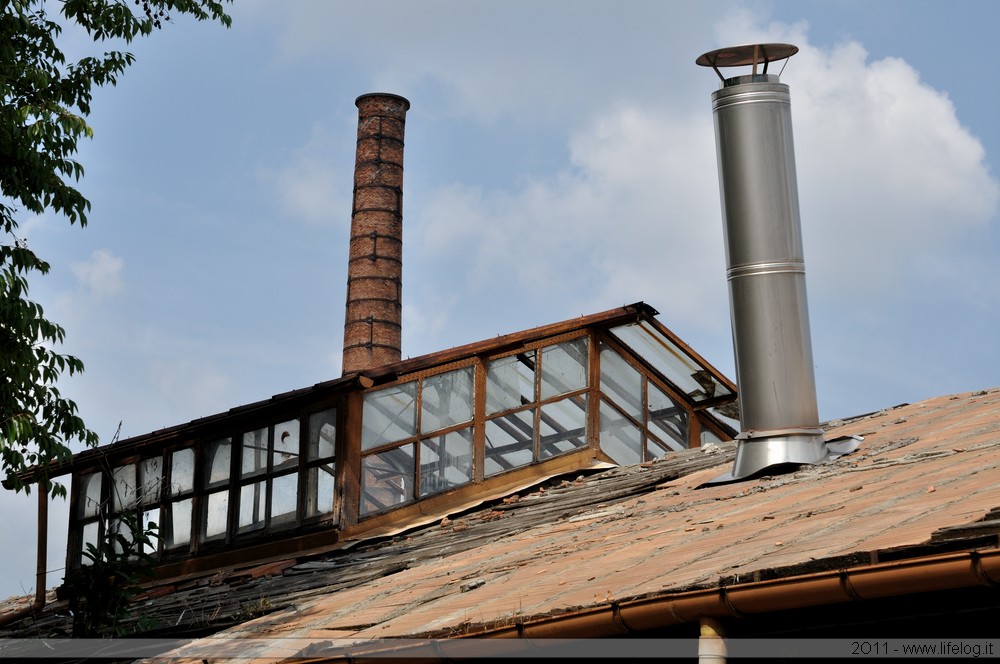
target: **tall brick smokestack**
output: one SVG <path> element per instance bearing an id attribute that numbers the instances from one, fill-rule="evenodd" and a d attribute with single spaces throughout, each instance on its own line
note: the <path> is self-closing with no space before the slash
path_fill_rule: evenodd
<path id="1" fill-rule="evenodd" d="M 359 116 L 349 257 L 343 359 L 343 374 L 370 369 L 401 359 L 402 193 L 405 116 L 410 104 L 405 98 L 393 94 L 373 93 L 356 98 Z"/>

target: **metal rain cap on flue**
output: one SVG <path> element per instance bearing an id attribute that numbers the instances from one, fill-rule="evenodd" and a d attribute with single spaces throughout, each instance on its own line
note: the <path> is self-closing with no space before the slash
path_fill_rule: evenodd
<path id="1" fill-rule="evenodd" d="M 819 424 L 805 284 L 805 271 L 795 169 L 789 91 L 776 74 L 768 73 L 769 64 L 792 57 L 799 49 L 791 44 L 752 44 L 715 50 L 698 57 L 695 64 L 713 68 L 723 83 L 712 95 L 737 380 L 741 428 L 733 470 L 708 484 L 726 483 L 825 461 L 857 449 L 858 437 L 826 442 Z M 724 77 L 720 67 L 752 66 L 752 74 Z"/>

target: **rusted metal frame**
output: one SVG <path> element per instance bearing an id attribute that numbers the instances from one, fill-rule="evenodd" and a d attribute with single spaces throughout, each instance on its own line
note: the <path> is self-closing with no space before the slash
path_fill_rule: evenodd
<path id="1" fill-rule="evenodd" d="M 695 414 L 690 401 L 681 391 L 668 381 L 660 378 L 659 373 L 630 351 L 609 334 L 601 334 L 600 343 L 605 343 L 630 365 L 639 372 L 643 379 L 643 421 L 639 422 L 626 413 L 608 396 L 601 392 L 601 398 L 605 400 L 624 416 L 639 426 L 642 439 L 642 458 L 646 461 L 646 437 L 651 436 L 662 444 L 667 445 L 657 435 L 649 431 L 648 422 L 648 381 L 652 381 L 654 385 L 663 391 L 677 404 L 681 404 L 688 416 L 689 423 L 693 418 Z M 692 428 L 689 424 L 688 439 L 688 447 L 697 447 L 699 442 L 692 439 Z"/>
<path id="2" fill-rule="evenodd" d="M 474 367 L 474 395 L 473 402 L 474 406 L 473 419 L 473 484 L 481 484 L 485 478 L 485 454 L 486 438 L 485 434 L 486 422 L 485 408 L 486 400 L 486 362 L 482 357 L 476 357 Z"/>
<path id="3" fill-rule="evenodd" d="M 421 478 L 420 453 L 422 434 L 423 397 L 424 379 L 422 378 L 417 381 L 417 388 L 415 408 L 415 428 L 417 437 L 413 444 L 413 483 L 410 493 L 410 498 L 414 501 L 419 500 L 419 489 Z"/>
<path id="4" fill-rule="evenodd" d="M 311 521 L 325 521 L 331 519 L 336 512 L 334 506 L 330 505 L 330 511 L 326 513 L 318 511 L 322 508 L 316 503 L 317 514 L 309 517 L 309 500 L 311 492 L 309 485 L 310 472 L 316 470 L 316 484 L 315 491 L 318 500 L 319 485 L 321 478 L 321 473 L 329 473 L 325 466 L 332 464 L 336 470 L 337 450 L 337 444 L 339 437 L 339 426 L 334 422 L 336 437 L 333 443 L 333 454 L 329 456 L 318 456 L 319 442 L 317 438 L 317 458 L 311 458 L 309 453 L 311 428 L 311 418 L 327 409 L 302 415 L 303 433 L 300 439 L 301 444 L 302 456 L 300 483 L 298 492 L 301 502 L 299 507 L 300 523 L 305 524 Z M 321 427 L 317 432 L 317 437 L 320 437 Z M 335 470 L 332 476 L 336 482 Z M 339 418 L 339 409 L 336 410 Z M 337 498 L 334 494 L 334 503 Z"/>
<path id="5" fill-rule="evenodd" d="M 69 571 L 77 568 L 80 563 L 79 555 L 83 548 L 83 527 L 86 522 L 79 516 L 80 496 L 82 488 L 76 479 L 77 475 L 73 475 L 69 493 L 69 522 L 65 560 L 65 569 Z"/>
<path id="6" fill-rule="evenodd" d="M 189 447 L 195 453 L 193 487 L 190 495 L 168 497 L 162 491 L 159 505 L 162 522 L 173 517 L 167 514 L 172 505 L 190 497 L 192 501 L 191 520 L 187 555 L 202 555 L 207 551 L 230 545 L 245 546 L 249 543 L 292 529 L 331 521 L 335 517 L 322 514 L 307 518 L 304 505 L 309 466 L 302 451 L 308 446 L 308 422 L 311 415 L 332 408 L 340 410 L 340 399 L 323 399 L 316 403 L 301 404 L 297 409 L 279 408 L 272 413 L 258 412 L 256 418 L 234 422 L 228 431 L 215 431 L 212 435 L 189 440 L 189 444 L 163 450 L 164 477 L 173 481 L 172 452 Z M 210 494 L 222 492 L 210 490 L 206 485 L 206 445 L 226 439 L 230 442 L 230 482 L 224 490 L 228 493 L 227 522 L 225 537 L 209 540 L 205 539 L 204 528 L 207 524 L 207 501 Z M 299 426 L 299 453 L 295 470 L 275 474 L 273 463 L 275 424 L 295 419 Z M 265 485 L 265 518 L 263 527 L 244 533 L 239 533 L 239 504 L 243 487 L 261 483 Z M 270 512 L 275 477 L 296 474 L 296 513 L 293 520 L 272 525 Z M 244 452 L 242 438 L 245 433 L 261 429 L 267 430 L 266 466 L 263 474 L 243 478 L 240 463 Z M 169 559 L 181 552 L 180 548 L 167 552 L 161 543 L 159 551 Z M 320 466 L 328 462 L 329 458 L 316 462 Z M 333 461 L 336 469 L 336 443 Z"/>
<path id="7" fill-rule="evenodd" d="M 600 449 L 600 406 L 601 402 L 600 381 L 600 354 L 599 333 L 591 329 L 588 333 L 588 379 L 587 400 L 588 404 L 587 421 L 587 437 L 588 447 L 595 451 Z"/>
<path id="8" fill-rule="evenodd" d="M 547 339 L 572 332 L 578 332 L 580 337 L 586 333 L 586 328 L 597 325 L 603 327 L 634 322 L 650 307 L 639 303 L 603 312 L 510 334 L 498 336 L 494 339 L 486 340 L 456 347 L 362 372 L 360 374 L 379 383 L 387 382 L 401 376 L 442 364 L 476 356 L 482 356 L 492 360 L 511 354 L 523 348 L 534 347 L 535 344 L 545 345 Z"/>
<path id="9" fill-rule="evenodd" d="M 543 412 L 544 406 L 553 404 L 568 400 L 577 399 L 582 396 L 585 397 L 588 391 L 586 387 L 572 392 L 556 396 L 537 403 L 538 415 L 538 426 L 535 432 L 538 448 L 538 455 L 536 458 L 536 462 L 542 459 L 541 454 L 542 440 L 541 425 L 546 424 L 556 432 L 556 434 L 551 434 L 545 437 L 550 438 L 555 435 L 564 435 L 569 431 L 561 428 L 550 416 L 546 416 Z M 580 437 L 586 437 L 586 416 L 590 405 L 585 405 L 583 409 L 584 413 L 584 430 Z"/>
<path id="10" fill-rule="evenodd" d="M 340 529 L 341 541 L 362 539 L 410 529 L 459 511 L 463 511 L 469 507 L 500 498 L 549 478 L 595 466 L 595 456 L 592 450 L 581 448 L 574 451 L 533 464 L 519 467 L 507 472 L 491 476 L 481 485 L 469 484 L 410 503 L 405 504 L 388 511 L 370 515 L 355 525 Z"/>
<path id="11" fill-rule="evenodd" d="M 646 378 L 653 381 L 655 385 L 663 391 L 675 402 L 684 404 L 689 413 L 695 412 L 694 403 L 682 390 L 671 382 L 668 377 L 662 375 L 643 358 L 635 354 L 610 334 L 603 334 L 600 341 L 607 344 L 613 349 L 628 363 L 636 369 Z"/>
<path id="12" fill-rule="evenodd" d="M 353 374 L 344 377 L 275 395 L 267 399 L 232 408 L 225 412 L 196 419 L 189 422 L 76 453 L 70 461 L 48 464 L 48 478 L 53 479 L 101 464 L 104 457 L 121 458 L 150 449 L 166 449 L 169 445 L 183 444 L 196 438 L 210 437 L 212 431 L 225 431 L 236 427 L 231 422 L 260 417 L 283 404 L 286 409 L 295 409 L 300 404 L 312 404 L 316 407 L 336 400 L 342 392 L 366 386 L 369 379 Z M 33 467 L 17 474 L 23 483 L 33 483 L 37 481 L 38 467 Z M 2 483 L 5 488 L 12 488 L 5 478 Z"/>

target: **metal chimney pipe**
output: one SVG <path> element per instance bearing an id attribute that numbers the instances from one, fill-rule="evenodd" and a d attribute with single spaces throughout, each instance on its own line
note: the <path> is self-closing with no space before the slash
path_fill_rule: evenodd
<path id="1" fill-rule="evenodd" d="M 398 361 L 401 357 L 402 198 L 405 115 L 411 104 L 404 98 L 393 94 L 373 93 L 356 98 L 359 115 L 349 256 L 342 370 L 344 374 L 361 371 Z"/>
<path id="2" fill-rule="evenodd" d="M 740 409 L 741 430 L 732 479 L 740 479 L 781 464 L 817 463 L 828 456 L 819 422 L 806 294 L 805 271 L 799 213 L 788 85 L 781 84 L 777 75 L 766 73 L 769 64 L 797 53 L 797 47 L 785 44 L 758 44 L 717 50 L 700 56 L 695 63 L 713 67 L 724 84 L 712 95 L 727 264 L 727 272 Z M 752 74 L 726 78 L 719 72 L 719 67 L 753 65 Z"/>

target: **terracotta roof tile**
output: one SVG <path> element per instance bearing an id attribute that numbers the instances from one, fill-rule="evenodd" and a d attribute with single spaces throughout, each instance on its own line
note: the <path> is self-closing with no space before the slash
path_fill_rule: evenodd
<path id="1" fill-rule="evenodd" d="M 251 577 L 235 597 L 267 597 L 274 612 L 233 628 L 244 635 L 277 634 L 310 638 L 386 638 L 461 631 L 467 625 L 487 626 L 601 606 L 612 602 L 679 592 L 800 573 L 804 569 L 834 569 L 877 562 L 880 557 L 906 559 L 908 547 L 944 546 L 959 550 L 970 532 L 958 528 L 988 518 L 1000 503 L 1000 390 L 934 398 L 827 426 L 828 438 L 850 434 L 865 436 L 858 451 L 833 461 L 777 476 L 701 488 L 696 488 L 730 469 L 734 447 L 726 444 L 718 455 L 695 449 L 672 454 L 648 467 L 616 468 L 522 496 L 516 503 L 489 505 L 398 537 L 312 559 L 269 564 L 242 574 Z M 206 604 L 202 589 L 178 590 L 145 604 L 169 622 L 185 609 Z M 995 548 L 999 531 L 987 522 L 973 534 Z M 618 499 L 606 499 L 613 487 Z"/>

